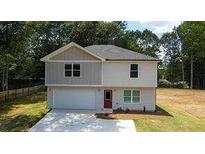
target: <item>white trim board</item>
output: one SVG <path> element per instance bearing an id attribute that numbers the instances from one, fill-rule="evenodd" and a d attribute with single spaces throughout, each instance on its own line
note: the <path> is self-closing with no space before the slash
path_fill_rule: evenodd
<path id="1" fill-rule="evenodd" d="M 120 61 L 116 61 L 112 60 L 114 61 L 108 60 L 110 61 L 105 61 L 105 63 L 116 63 L 114 62 L 119 63 L 135 63 L 146 62 L 159 63 L 160 61 L 161 60 L 157 61 L 151 60 L 153 61 L 149 60 L 134 60 L 126 61 L 122 60 Z"/>
<path id="2" fill-rule="evenodd" d="M 78 85 L 64 84 L 45 84 L 45 86 L 52 86 L 56 87 L 54 86 L 61 87 L 102 87 L 102 85 Z"/>
<path id="3" fill-rule="evenodd" d="M 61 49 L 58 49 L 46 56 L 40 59 L 42 61 L 49 61 L 50 59 L 51 58 L 63 52 L 73 46 L 74 46 L 93 56 L 102 61 L 104 61 L 106 60 L 94 54 L 88 50 L 73 42 L 69 43 L 69 44 L 65 46 L 60 48 Z"/>
<path id="4" fill-rule="evenodd" d="M 46 60 L 46 62 L 57 62 L 68 63 L 66 62 L 71 63 L 84 62 L 101 62 L 103 61 L 93 60 Z"/>
<path id="5" fill-rule="evenodd" d="M 72 84 L 74 85 L 70 84 L 45 84 L 45 86 L 51 86 L 52 88 L 52 86 L 56 87 L 54 86 L 59 87 L 96 87 L 111 88 L 158 88 L 156 87 L 149 87 L 151 86 L 143 87 L 139 87 L 135 86 L 125 85 L 121 86 L 120 84 L 120 86 L 116 86 L 110 85 L 111 86 L 105 85 L 76 85 Z"/>

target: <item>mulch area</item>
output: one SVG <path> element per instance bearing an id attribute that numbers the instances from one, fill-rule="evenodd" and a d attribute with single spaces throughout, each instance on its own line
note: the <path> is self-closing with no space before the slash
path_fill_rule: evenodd
<path id="1" fill-rule="evenodd" d="M 113 113 L 97 113 L 95 114 L 96 118 L 105 119 L 117 119 L 126 120 L 143 119 L 147 119 L 164 118 L 171 117 L 173 116 L 168 113 L 168 112 L 157 106 L 156 111 L 154 112 L 150 112 L 136 111 L 132 110 L 132 111 L 114 110 Z"/>

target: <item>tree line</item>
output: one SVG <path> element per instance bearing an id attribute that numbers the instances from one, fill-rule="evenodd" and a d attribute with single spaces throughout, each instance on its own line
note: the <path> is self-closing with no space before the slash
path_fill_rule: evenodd
<path id="1" fill-rule="evenodd" d="M 179 26 L 174 28 L 172 32 L 164 33 L 161 38 L 160 38 L 150 30 L 138 31 L 140 30 L 126 30 L 127 23 L 120 21 L 107 22 L 93 21 L 74 22 L 66 21 L 55 22 L 53 21 L 46 22 L 42 21 L 38 22 L 31 22 L 17 21 L 13 22 L 10 21 L 6 22 L 0 22 L 0 76 L 1 90 L 12 89 L 14 84 L 19 84 L 18 80 L 24 80 L 32 82 L 40 80 L 44 78 L 44 63 L 39 59 L 72 41 L 84 47 L 95 44 L 112 44 L 138 52 L 155 57 L 162 57 L 162 61 L 159 65 L 159 79 L 166 79 L 172 83 L 182 81 L 188 83 L 190 88 L 205 88 L 205 22 L 184 22 Z"/>

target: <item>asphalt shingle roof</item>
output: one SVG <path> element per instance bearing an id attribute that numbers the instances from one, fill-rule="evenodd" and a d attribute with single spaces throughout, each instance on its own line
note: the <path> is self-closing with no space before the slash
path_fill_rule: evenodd
<path id="1" fill-rule="evenodd" d="M 117 46 L 111 45 L 94 45 L 85 47 L 85 48 L 94 54 L 107 60 L 127 60 L 125 61 L 133 60 L 150 61 L 159 61 L 159 59 L 146 55 L 136 52 L 126 49 Z"/>

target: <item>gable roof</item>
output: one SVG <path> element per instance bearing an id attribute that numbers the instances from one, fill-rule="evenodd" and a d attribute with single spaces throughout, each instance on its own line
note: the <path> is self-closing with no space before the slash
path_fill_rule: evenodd
<path id="1" fill-rule="evenodd" d="M 76 47 L 89 54 L 95 57 L 100 60 L 104 61 L 106 60 L 101 57 L 91 52 L 85 48 L 84 48 L 77 44 L 73 42 L 72 42 L 67 45 L 58 49 L 44 57 L 39 60 L 44 61 L 49 61 L 49 59 L 63 52 L 71 47 L 75 46 Z"/>
<path id="2" fill-rule="evenodd" d="M 72 42 L 67 45 L 58 49 L 44 57 L 39 60 L 44 61 L 49 61 L 50 59 L 51 58 L 61 53 L 74 46 L 91 55 L 102 61 L 161 61 L 157 58 L 156 58 L 146 55 L 136 52 L 126 49 L 113 45 L 96 45 L 88 46 L 84 48 L 77 44 L 73 42 Z"/>
<path id="3" fill-rule="evenodd" d="M 117 46 L 111 45 L 91 45 L 93 46 L 88 46 L 84 48 L 88 50 L 97 56 L 101 57 L 107 61 L 137 61 L 135 60 L 142 61 L 161 61 L 157 58 L 156 58 L 146 55 L 136 52 L 126 49 Z"/>

